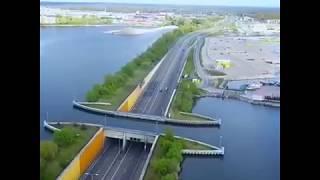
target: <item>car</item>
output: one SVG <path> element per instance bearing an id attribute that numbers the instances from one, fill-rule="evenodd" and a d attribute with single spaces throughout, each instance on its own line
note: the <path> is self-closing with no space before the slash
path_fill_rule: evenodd
<path id="1" fill-rule="evenodd" d="M 168 87 L 167 88 L 166 86 L 165 91 L 168 91 Z"/>
<path id="2" fill-rule="evenodd" d="M 164 90 L 160 89 L 160 93 L 161 92 Z"/>

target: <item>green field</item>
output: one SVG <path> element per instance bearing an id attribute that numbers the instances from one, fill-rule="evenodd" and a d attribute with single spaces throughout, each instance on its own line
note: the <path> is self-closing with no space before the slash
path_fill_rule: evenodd
<path id="1" fill-rule="evenodd" d="M 59 126 L 55 126 L 59 128 L 71 128 L 74 133 L 75 137 L 75 141 L 71 144 L 68 146 L 58 146 L 58 150 L 56 155 L 55 155 L 54 159 L 50 160 L 44 160 L 44 158 L 41 158 L 41 160 L 40 165 L 41 163 L 40 174 L 41 180 L 55 180 L 60 174 L 63 170 L 73 159 L 88 142 L 98 130 L 98 127 L 96 127 L 86 126 L 86 129 L 82 129 L 80 126 L 68 125 L 63 125 Z M 41 141 L 42 144 L 46 141 Z M 51 140 L 50 142 L 55 142 Z"/>

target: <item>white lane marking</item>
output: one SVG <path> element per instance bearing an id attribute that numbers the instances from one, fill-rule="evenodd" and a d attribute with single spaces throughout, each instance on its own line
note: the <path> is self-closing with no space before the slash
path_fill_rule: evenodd
<path id="1" fill-rule="evenodd" d="M 116 160 L 120 154 L 120 151 L 118 151 L 118 152 L 113 160 L 111 164 L 108 168 L 107 170 L 101 179 L 103 180 L 105 177 L 109 172 Z"/>
<path id="2" fill-rule="evenodd" d="M 89 167 L 88 172 L 90 172 L 94 167 L 96 165 L 99 160 L 100 162 L 100 160 L 108 149 L 110 149 L 110 144 L 108 147 L 107 146 L 103 152 L 93 164 Z M 99 170 L 99 168 L 97 172 L 98 174 Z"/>
<path id="3" fill-rule="evenodd" d="M 126 157 L 127 154 L 132 146 L 132 143 L 131 143 L 128 149 L 123 158 L 120 162 L 120 163 L 115 172 L 112 176 L 111 179 L 112 180 L 117 173 L 123 162 Z"/>
<path id="4" fill-rule="evenodd" d="M 177 60 L 175 61 L 174 62 L 174 66 L 170 65 L 172 66 L 169 66 L 169 70 L 166 72 L 170 72 L 172 69 L 172 68 L 176 66 L 176 65 L 179 61 L 178 62 L 177 57 L 179 54 L 178 52 L 176 55 L 175 53 L 174 60 Z M 158 98 L 159 93 L 158 92 L 152 102 L 151 107 L 150 105 L 148 111 L 150 111 L 150 108 L 151 110 L 155 102 Z M 166 73 L 165 76 L 162 81 L 160 85 L 161 88 L 162 86 L 166 81 L 164 80 L 167 79 L 167 78 L 170 73 Z M 191 39 L 192 36 L 189 37 L 182 42 L 182 44 L 186 43 L 187 40 Z M 181 46 L 183 45 L 179 46 L 178 50 L 179 48 L 179 52 L 183 46 Z"/>

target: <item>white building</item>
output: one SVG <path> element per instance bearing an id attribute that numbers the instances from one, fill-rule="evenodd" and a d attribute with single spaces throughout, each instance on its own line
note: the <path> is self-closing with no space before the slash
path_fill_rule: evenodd
<path id="1" fill-rule="evenodd" d="M 54 16 L 41 16 L 40 14 L 40 24 L 52 24 L 56 23 L 56 17 Z"/>

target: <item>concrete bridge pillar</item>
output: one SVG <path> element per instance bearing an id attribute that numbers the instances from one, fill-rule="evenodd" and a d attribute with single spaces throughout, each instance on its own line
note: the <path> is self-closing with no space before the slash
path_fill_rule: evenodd
<path id="1" fill-rule="evenodd" d="M 122 149 L 124 151 L 126 147 L 126 136 L 124 132 L 123 136 L 123 140 Z"/>

